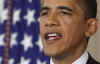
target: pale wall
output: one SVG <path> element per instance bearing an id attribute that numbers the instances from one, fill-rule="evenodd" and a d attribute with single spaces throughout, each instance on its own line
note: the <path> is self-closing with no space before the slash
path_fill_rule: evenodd
<path id="1" fill-rule="evenodd" d="M 89 45 L 88 49 L 94 58 L 100 62 L 100 3 L 99 5 L 100 1 L 100 0 L 97 0 L 98 4 L 98 11 L 97 15 L 98 13 L 99 24 L 99 28 L 96 34 L 94 34 L 96 35 L 92 37 L 89 43 Z"/>

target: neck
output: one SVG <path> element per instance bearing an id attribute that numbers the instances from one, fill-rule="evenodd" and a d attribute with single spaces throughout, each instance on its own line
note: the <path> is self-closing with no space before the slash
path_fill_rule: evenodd
<path id="1" fill-rule="evenodd" d="M 85 52 L 87 45 L 88 44 L 83 44 L 86 42 L 82 43 L 74 48 L 71 49 L 73 50 L 71 50 L 67 53 L 54 57 L 52 57 L 52 59 L 54 63 L 55 64 L 67 64 L 65 63 L 70 64 L 71 64 L 79 58 L 81 57 L 79 56 L 83 56 L 81 55 Z"/>

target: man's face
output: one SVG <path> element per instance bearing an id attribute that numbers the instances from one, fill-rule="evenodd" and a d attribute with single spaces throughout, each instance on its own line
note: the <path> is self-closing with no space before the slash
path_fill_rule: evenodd
<path id="1" fill-rule="evenodd" d="M 43 4 L 41 8 L 40 21 L 40 33 L 42 38 L 45 55 L 46 53 L 49 56 L 53 56 L 60 55 L 66 53 L 67 53 L 72 50 L 73 50 L 82 44 L 85 38 L 86 38 L 84 32 L 85 34 L 86 28 L 87 30 L 87 25 L 85 20 L 84 17 L 84 12 L 78 5 L 75 0 L 44 0 Z"/>

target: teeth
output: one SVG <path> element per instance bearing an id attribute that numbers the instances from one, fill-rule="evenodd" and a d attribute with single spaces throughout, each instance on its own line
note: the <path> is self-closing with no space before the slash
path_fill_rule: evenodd
<path id="1" fill-rule="evenodd" d="M 55 33 L 51 33 L 53 34 L 48 34 L 48 36 L 57 36 L 57 34 Z"/>
<path id="2" fill-rule="evenodd" d="M 61 38 L 63 36 L 59 33 L 49 33 L 45 35 L 46 40 L 50 40 L 48 41 L 52 40 L 56 40 Z"/>
<path id="3" fill-rule="evenodd" d="M 49 36 L 48 40 L 52 40 L 56 39 L 57 34 L 55 33 L 50 33 L 52 34 L 48 34 L 48 38 Z"/>

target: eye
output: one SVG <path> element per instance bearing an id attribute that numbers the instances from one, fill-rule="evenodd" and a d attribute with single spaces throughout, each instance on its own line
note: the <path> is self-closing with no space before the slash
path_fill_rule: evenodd
<path id="1" fill-rule="evenodd" d="M 64 15 L 71 15 L 73 14 L 67 11 L 61 11 L 61 14 Z"/>
<path id="2" fill-rule="evenodd" d="M 48 11 L 44 10 L 46 11 L 42 11 L 40 14 L 40 16 L 44 16 L 48 15 Z"/>

